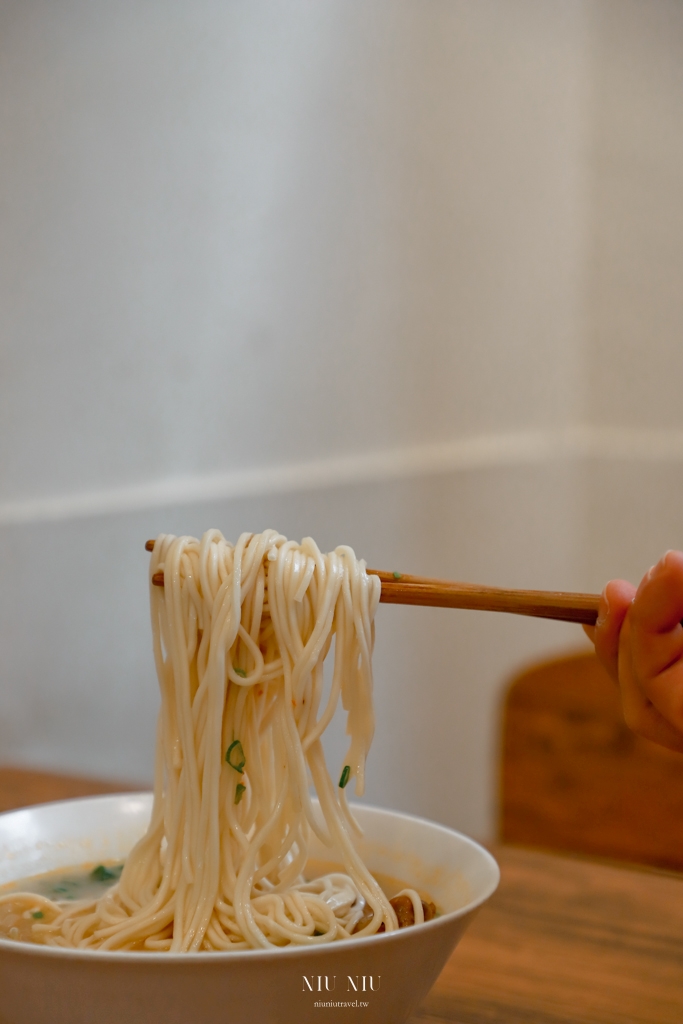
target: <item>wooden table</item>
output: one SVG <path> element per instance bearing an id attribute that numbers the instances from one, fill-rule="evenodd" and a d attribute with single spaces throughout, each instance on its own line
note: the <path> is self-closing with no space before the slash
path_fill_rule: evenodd
<path id="1" fill-rule="evenodd" d="M 593 1024 L 680 1024 L 683 1020 L 683 877 L 653 870 L 643 870 L 507 847 L 492 849 L 501 867 L 501 887 L 475 919 L 412 1024 Z"/>
<path id="2" fill-rule="evenodd" d="M 563 857 L 502 846 L 493 851 L 501 865 L 502 879 L 498 892 L 481 911 L 411 1024 L 670 1024 L 683 1023 L 683 876 L 611 865 L 584 859 Z M 0 768 L 0 810 L 36 802 L 121 789 L 116 784 Z"/>

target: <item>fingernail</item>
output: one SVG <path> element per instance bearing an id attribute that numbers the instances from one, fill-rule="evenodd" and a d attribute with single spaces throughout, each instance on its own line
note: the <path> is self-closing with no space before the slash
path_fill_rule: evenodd
<path id="1" fill-rule="evenodd" d="M 636 597 L 640 595 L 645 586 L 649 583 L 652 578 L 654 572 L 657 567 L 657 564 L 655 564 L 647 571 L 641 580 L 637 589 L 636 593 Z"/>
<path id="2" fill-rule="evenodd" d="M 598 616 L 596 622 L 596 627 L 599 628 L 603 626 L 609 614 L 610 607 L 608 599 L 605 591 L 603 591 L 600 597 L 598 612 Z"/>

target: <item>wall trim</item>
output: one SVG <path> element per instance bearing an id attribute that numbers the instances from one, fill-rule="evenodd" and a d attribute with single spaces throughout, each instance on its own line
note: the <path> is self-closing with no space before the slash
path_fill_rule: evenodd
<path id="1" fill-rule="evenodd" d="M 367 483 L 374 483 L 469 470 L 550 462 L 560 459 L 595 459 L 658 462 L 683 462 L 683 430 L 644 430 L 606 426 L 602 427 L 573 427 L 549 430 L 503 432 L 387 450 L 272 466 L 234 470 L 216 474 L 176 477 L 113 488 L 0 502 L 0 526 L 59 521 L 215 500 L 228 500 Z"/>

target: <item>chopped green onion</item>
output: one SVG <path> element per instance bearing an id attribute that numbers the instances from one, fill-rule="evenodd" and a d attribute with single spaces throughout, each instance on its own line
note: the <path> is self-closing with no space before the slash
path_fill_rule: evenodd
<path id="1" fill-rule="evenodd" d="M 234 803 L 239 804 L 246 790 L 246 786 L 242 783 L 238 783 L 236 787 Z"/>
<path id="2" fill-rule="evenodd" d="M 344 789 L 349 781 L 351 769 L 349 765 L 345 765 L 342 771 L 341 776 L 339 782 L 339 788 Z"/>
<path id="3" fill-rule="evenodd" d="M 233 665 L 233 669 L 235 673 L 239 676 L 243 678 L 247 678 L 247 674 L 245 670 L 241 668 L 234 666 Z"/>
<path id="4" fill-rule="evenodd" d="M 393 574 L 394 579 L 399 580 L 402 578 L 402 574 L 398 571 L 394 571 Z"/>
<path id="5" fill-rule="evenodd" d="M 117 866 L 113 868 L 109 868 L 104 865 L 100 864 L 91 872 L 91 878 L 95 881 L 103 881 L 117 879 L 120 875 L 122 870 L 122 866 Z"/>
<path id="6" fill-rule="evenodd" d="M 226 762 L 242 775 L 246 760 L 240 740 L 234 740 L 230 745 L 226 753 Z"/>
<path id="7" fill-rule="evenodd" d="M 32 918 L 37 919 L 41 919 L 44 917 L 44 913 L 40 910 L 36 911 L 35 911 L 31 913 Z"/>

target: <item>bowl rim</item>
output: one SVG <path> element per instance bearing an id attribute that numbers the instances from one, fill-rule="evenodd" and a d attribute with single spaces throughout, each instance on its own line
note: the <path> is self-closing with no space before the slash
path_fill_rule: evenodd
<path id="1" fill-rule="evenodd" d="M 228 951 L 167 952 L 84 949 L 42 945 L 8 939 L 0 937 L 0 954 L 7 952 L 14 955 L 45 956 L 71 960 L 95 960 L 99 963 L 111 962 L 131 964 L 166 964 L 173 965 L 193 963 L 211 964 L 250 961 L 268 961 L 274 957 L 278 962 L 284 958 L 313 957 L 348 948 L 350 942 L 356 948 L 411 940 L 415 933 L 413 927 L 397 931 L 313 946 L 292 945 L 270 949 L 255 949 Z M 418 815 L 354 801 L 349 806 L 393 818 L 424 825 L 457 838 L 472 850 L 477 852 L 492 871 L 491 881 L 483 892 L 462 907 L 441 915 L 419 926 L 418 935 L 423 933 L 423 929 L 439 929 L 474 912 L 494 894 L 500 882 L 500 868 L 492 854 L 478 842 L 457 830 Z M 15 813 L 76 804 L 87 801 L 101 802 L 152 795 L 151 790 L 86 796 L 16 808 L 0 813 L 0 820 Z"/>

